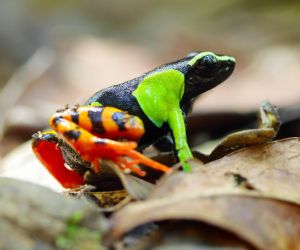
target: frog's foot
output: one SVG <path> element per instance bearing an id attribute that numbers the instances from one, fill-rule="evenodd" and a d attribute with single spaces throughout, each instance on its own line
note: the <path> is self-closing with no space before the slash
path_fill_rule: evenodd
<path id="1" fill-rule="evenodd" d="M 159 170 L 166 173 L 170 173 L 172 170 L 168 167 L 147 157 L 140 153 L 135 150 L 128 150 L 126 154 L 126 156 L 127 156 L 135 160 L 136 161 L 132 161 L 132 164 L 130 163 L 129 167 L 130 166 L 138 164 L 142 164 L 157 170 Z"/>
<path id="2" fill-rule="evenodd" d="M 142 170 L 137 166 L 140 162 L 140 160 L 135 160 L 127 161 L 123 156 L 119 156 L 112 159 L 109 160 L 111 160 L 123 171 L 126 173 L 131 172 L 135 173 L 140 176 L 144 177 L 146 174 L 146 172 Z M 94 173 L 97 174 L 100 172 L 99 160 L 98 158 L 94 160 L 93 159 L 91 167 Z"/>
<path id="3" fill-rule="evenodd" d="M 65 188 L 78 188 L 84 184 L 84 177 L 81 175 L 73 171 L 66 168 L 65 163 L 60 147 L 58 146 L 59 140 L 56 133 L 52 130 L 46 130 L 48 131 L 39 132 L 33 135 L 32 148 L 36 156 L 39 160 L 46 168 L 55 179 Z"/>
<path id="4" fill-rule="evenodd" d="M 113 160 L 125 173 L 128 169 L 129 170 L 135 173 L 140 176 L 145 176 L 146 174 L 146 172 L 141 170 L 138 166 L 135 166 L 140 163 L 139 160 L 133 160 L 129 162 L 126 159 L 122 157 L 118 157 Z"/>
<path id="5" fill-rule="evenodd" d="M 261 144 L 272 140 L 276 135 L 279 129 L 280 125 L 280 121 L 276 107 L 269 102 L 265 101 L 261 103 L 258 116 L 259 123 L 259 127 L 256 129 L 252 129 L 236 132 L 229 135 L 224 138 L 221 142 L 211 153 L 206 161 L 211 161 L 222 157 L 227 154 L 242 148 L 255 145 Z"/>
<path id="6" fill-rule="evenodd" d="M 188 146 L 187 144 L 184 148 L 180 149 L 179 149 L 177 154 L 181 165 L 182 165 L 184 171 L 186 172 L 190 172 L 191 170 L 191 165 L 187 162 L 192 159 L 193 159 L 193 156 L 191 151 Z"/>

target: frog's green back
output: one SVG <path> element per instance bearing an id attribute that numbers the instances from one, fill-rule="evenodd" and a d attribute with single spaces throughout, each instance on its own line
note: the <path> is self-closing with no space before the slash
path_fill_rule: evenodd
<path id="1" fill-rule="evenodd" d="M 156 126 L 160 128 L 164 123 L 168 121 L 169 114 L 175 106 L 179 106 L 179 104 L 184 92 L 184 75 L 179 71 L 172 69 L 167 70 L 155 73 L 144 78 L 137 88 L 133 93 L 142 109 L 147 116 Z"/>

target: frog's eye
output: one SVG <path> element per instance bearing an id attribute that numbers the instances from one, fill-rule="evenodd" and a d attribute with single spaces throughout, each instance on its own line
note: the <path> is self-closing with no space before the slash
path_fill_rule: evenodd
<path id="1" fill-rule="evenodd" d="M 197 72 L 199 74 L 202 76 L 210 76 L 215 73 L 218 69 L 218 62 L 217 58 L 213 55 L 206 55 L 204 56 L 198 60 L 197 61 L 193 66 Z"/>

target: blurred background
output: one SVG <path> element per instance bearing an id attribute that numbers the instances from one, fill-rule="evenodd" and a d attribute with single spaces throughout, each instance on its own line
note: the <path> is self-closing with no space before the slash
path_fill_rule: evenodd
<path id="1" fill-rule="evenodd" d="M 261 101 L 266 99 L 280 107 L 289 107 L 297 105 L 300 99 L 300 2 L 295 0 L 281 1 L 227 0 L 203 1 L 191 0 L 180 1 L 174 0 L 128 0 L 112 1 L 106 0 L 90 1 L 68 0 L 63 1 L 37 0 L 1 0 L 0 7 L 0 125 L 1 143 L 0 152 L 3 157 L 22 142 L 29 140 L 32 133 L 46 127 L 50 115 L 58 108 L 83 102 L 96 91 L 104 87 L 131 79 L 161 64 L 181 58 L 191 51 L 209 51 L 234 56 L 237 60 L 237 66 L 233 75 L 223 84 L 203 95 L 197 102 L 194 109 L 194 113 L 221 112 L 248 112 L 257 110 Z"/>

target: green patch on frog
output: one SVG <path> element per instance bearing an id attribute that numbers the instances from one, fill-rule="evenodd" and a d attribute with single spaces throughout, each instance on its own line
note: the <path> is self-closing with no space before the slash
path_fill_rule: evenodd
<path id="1" fill-rule="evenodd" d="M 172 69 L 158 72 L 148 76 L 143 80 L 132 94 L 136 97 L 141 108 L 150 120 L 158 127 L 162 127 L 164 123 L 167 123 L 172 131 L 175 139 L 175 147 L 178 152 L 178 156 L 186 172 L 190 170 L 190 166 L 186 161 L 193 158 L 191 151 L 186 141 L 186 132 L 184 119 L 180 107 L 180 102 L 184 93 L 185 83 L 184 78 L 184 74 L 179 71 Z"/>
<path id="2" fill-rule="evenodd" d="M 104 106 L 99 102 L 94 102 L 89 105 L 95 107 L 99 107 Z"/>

